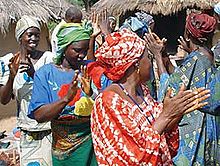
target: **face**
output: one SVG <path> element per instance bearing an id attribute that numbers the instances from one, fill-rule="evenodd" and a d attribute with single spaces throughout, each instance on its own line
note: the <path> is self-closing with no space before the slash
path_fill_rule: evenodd
<path id="1" fill-rule="evenodd" d="M 149 29 L 150 27 L 151 31 L 153 31 L 155 26 L 155 22 L 153 22 L 149 24 Z"/>
<path id="2" fill-rule="evenodd" d="M 83 60 L 85 57 L 87 53 L 87 51 L 89 47 L 89 40 L 83 40 L 81 41 L 75 42 L 69 45 L 65 51 L 65 57 L 68 62 L 72 65 L 74 66 L 77 62 Z"/>
<path id="3" fill-rule="evenodd" d="M 140 61 L 139 65 L 140 73 L 140 77 L 141 83 L 146 83 L 146 80 L 147 82 L 150 78 L 151 67 L 151 63 L 148 57 L 148 53 L 146 48 L 143 55 L 143 56 Z"/>
<path id="4" fill-rule="evenodd" d="M 110 21 L 109 19 L 109 24 L 111 32 L 113 32 L 115 29 L 116 25 L 116 21 L 111 19 Z"/>
<path id="5" fill-rule="evenodd" d="M 40 39 L 40 31 L 39 29 L 35 27 L 30 27 L 32 28 L 28 28 L 22 35 L 20 39 L 20 43 L 23 47 L 29 51 L 33 51 L 36 50 L 37 47 L 39 43 Z"/>
<path id="6" fill-rule="evenodd" d="M 190 37 L 190 32 L 185 28 L 184 34 L 184 38 L 187 39 L 191 38 Z"/>

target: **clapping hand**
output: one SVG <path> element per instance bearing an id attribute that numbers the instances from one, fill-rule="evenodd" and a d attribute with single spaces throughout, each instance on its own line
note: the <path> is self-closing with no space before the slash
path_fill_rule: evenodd
<path id="1" fill-rule="evenodd" d="M 185 86 L 183 84 L 176 96 L 172 97 L 171 98 L 172 91 L 173 90 L 169 89 L 164 100 L 164 108 L 162 114 L 167 118 L 171 120 L 178 118 L 184 115 L 202 107 L 208 104 L 207 102 L 202 103 L 205 100 L 210 96 L 210 90 L 206 90 L 205 88 L 199 88 L 195 90 L 185 90 Z"/>
<path id="2" fill-rule="evenodd" d="M 19 66 L 20 62 L 20 53 L 15 54 L 10 60 L 9 63 L 8 67 L 9 65 L 10 75 L 14 78 L 18 71 Z"/>
<path id="3" fill-rule="evenodd" d="M 34 74 L 35 70 L 32 62 L 31 61 L 30 55 L 26 56 L 26 59 L 20 62 L 20 67 L 19 65 L 20 73 L 25 72 L 27 72 L 28 76 L 32 78 L 34 77 Z"/>
<path id="4" fill-rule="evenodd" d="M 107 35 L 111 33 L 110 28 L 109 22 L 107 9 L 105 9 L 101 11 L 99 19 L 99 24 L 101 31 L 103 35 Z"/>
<path id="5" fill-rule="evenodd" d="M 81 71 L 82 75 L 80 77 L 79 75 L 79 80 L 81 83 L 81 87 L 85 94 L 89 96 L 91 96 L 93 92 L 91 86 L 91 78 L 88 73 L 87 67 L 85 66 L 81 66 Z"/>
<path id="6" fill-rule="evenodd" d="M 72 101 L 77 93 L 78 88 L 79 90 L 78 85 L 78 81 L 79 71 L 75 71 L 75 76 L 73 78 L 72 82 L 71 82 L 69 87 L 68 92 L 65 97 L 65 98 L 68 102 Z"/>
<path id="7" fill-rule="evenodd" d="M 99 15 L 94 11 L 92 14 L 92 15 L 90 19 L 92 22 L 93 32 L 91 36 L 92 37 L 97 37 L 101 32 L 101 30 L 99 26 Z"/>
<path id="8" fill-rule="evenodd" d="M 161 54 L 165 48 L 167 40 L 165 38 L 161 39 L 154 33 L 147 33 L 149 34 L 145 34 L 144 39 L 146 42 L 146 46 L 151 53 L 156 56 L 161 55 Z"/>
<path id="9" fill-rule="evenodd" d="M 107 9 L 105 9 L 101 11 L 100 14 L 96 13 L 95 11 L 93 12 L 91 17 L 90 20 L 92 21 L 93 33 L 91 36 L 94 37 L 96 37 L 101 33 L 105 35 L 110 34 L 108 33 L 112 33 L 110 31 L 110 27 L 108 17 Z"/>
<path id="10" fill-rule="evenodd" d="M 188 53 L 192 52 L 193 49 L 191 48 L 190 44 L 190 40 L 188 39 L 183 38 L 185 37 L 180 36 L 179 40 L 178 38 L 179 45 L 180 43 L 179 47 Z"/>

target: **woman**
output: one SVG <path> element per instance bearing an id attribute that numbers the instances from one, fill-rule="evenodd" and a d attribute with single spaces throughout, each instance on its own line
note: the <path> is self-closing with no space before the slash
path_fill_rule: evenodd
<path id="1" fill-rule="evenodd" d="M 89 64 L 88 69 L 96 86 L 100 86 L 100 77 L 103 73 L 110 79 L 115 82 L 107 88 L 96 98 L 93 111 L 91 117 L 91 125 L 92 135 L 97 161 L 101 165 L 172 165 L 172 158 L 177 153 L 178 145 L 178 132 L 177 123 L 183 114 L 191 111 L 196 108 L 205 105 L 200 102 L 209 96 L 207 93 L 208 91 L 201 88 L 197 90 L 198 95 L 191 91 L 185 91 L 183 86 L 177 96 L 171 98 L 171 90 L 169 90 L 163 105 L 158 103 L 150 96 L 148 88 L 143 84 L 150 78 L 150 62 L 148 58 L 148 50 L 145 49 L 145 41 L 141 39 L 134 33 L 126 29 L 111 34 L 106 37 L 106 42 L 96 52 L 97 61 Z M 202 97 L 198 99 L 197 105 L 194 101 L 199 95 Z M 95 74 L 93 71 L 97 71 Z"/>
<path id="2" fill-rule="evenodd" d="M 32 92 L 33 78 L 35 71 L 45 64 L 52 62 L 53 54 L 49 52 L 43 52 L 36 49 L 39 43 L 40 38 L 40 25 L 36 19 L 32 17 L 28 16 L 22 16 L 20 20 L 16 23 L 15 36 L 19 44 L 19 51 L 14 55 L 11 53 L 1 58 L 1 79 L 0 96 L 0 100 L 2 104 L 7 104 L 15 97 L 17 104 L 17 127 L 21 129 L 20 148 L 20 163 L 22 166 L 34 162 L 43 165 L 50 165 L 51 163 L 50 146 L 51 133 L 50 129 L 50 125 L 44 123 L 40 124 L 33 120 L 27 117 L 28 107 Z"/>
<path id="3" fill-rule="evenodd" d="M 50 64 L 46 65 L 36 72 L 31 103 L 29 109 L 30 117 L 35 119 L 39 122 L 46 122 L 51 121 L 52 135 L 53 138 L 52 143 L 52 153 L 53 165 L 61 166 L 77 165 L 81 166 L 96 165 L 96 161 L 93 150 L 90 127 L 90 113 L 93 105 L 93 101 L 90 97 L 92 94 L 92 90 L 90 84 L 90 80 L 84 67 L 80 68 L 81 66 L 86 64 L 87 62 L 82 60 L 85 56 L 89 47 L 89 41 L 91 33 L 91 28 L 85 24 L 81 25 L 72 23 L 67 23 L 61 27 L 57 34 L 58 42 L 58 48 L 55 60 L 55 64 Z M 80 78 L 81 85 L 77 82 Z M 82 75 L 78 74 L 81 70 Z"/>
<path id="4" fill-rule="evenodd" d="M 214 18 L 206 14 L 198 14 L 190 13 L 186 20 L 185 33 L 185 40 L 182 36 L 179 41 L 182 46 L 189 54 L 185 58 L 182 63 L 179 67 L 175 69 L 174 73 L 169 76 L 168 77 L 166 73 L 162 72 L 161 78 L 166 77 L 164 84 L 163 90 L 162 92 L 166 91 L 165 87 L 172 87 L 176 92 L 180 88 L 179 83 L 183 81 L 187 88 L 188 89 L 193 89 L 199 87 L 207 87 L 213 89 L 213 88 L 217 86 L 209 86 L 212 79 L 214 57 L 210 49 L 212 37 L 215 29 L 216 21 Z M 216 108 L 217 101 L 213 100 L 217 89 L 214 91 L 212 90 L 211 97 L 209 100 L 209 104 L 202 109 L 197 110 L 183 117 L 180 124 L 180 145 L 177 156 L 174 159 L 174 163 L 177 165 L 196 165 L 194 164 L 203 165 L 215 165 L 220 163 L 219 156 L 217 155 L 219 152 L 219 148 L 218 144 L 219 140 L 219 126 L 220 126 L 218 118 L 219 113 L 218 109 L 214 109 L 214 104 Z M 150 49 L 157 58 L 161 63 L 160 49 Z M 151 48 L 156 47 L 155 42 L 150 42 L 153 41 L 149 39 L 147 44 L 151 45 Z M 160 99 L 162 102 L 163 98 Z"/>

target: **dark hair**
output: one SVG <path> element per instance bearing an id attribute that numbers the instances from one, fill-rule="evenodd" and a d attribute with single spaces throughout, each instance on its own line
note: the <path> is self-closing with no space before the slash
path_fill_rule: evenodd
<path id="1" fill-rule="evenodd" d="M 77 6 L 71 6 L 73 7 L 69 7 L 66 12 L 65 15 L 65 21 L 68 22 L 81 23 L 82 18 L 82 14 L 81 10 L 76 7 Z"/>

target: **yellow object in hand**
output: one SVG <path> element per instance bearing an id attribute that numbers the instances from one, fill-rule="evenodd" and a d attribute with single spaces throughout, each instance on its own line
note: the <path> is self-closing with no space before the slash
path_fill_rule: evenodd
<path id="1" fill-rule="evenodd" d="M 91 98 L 87 97 L 82 97 L 75 103 L 75 107 L 74 114 L 80 116 L 90 116 L 93 106 L 94 102 Z"/>

